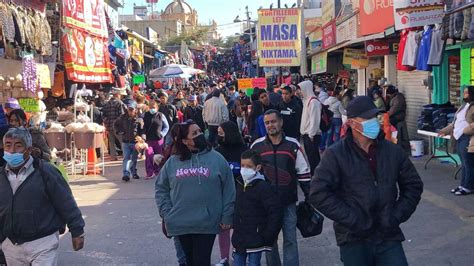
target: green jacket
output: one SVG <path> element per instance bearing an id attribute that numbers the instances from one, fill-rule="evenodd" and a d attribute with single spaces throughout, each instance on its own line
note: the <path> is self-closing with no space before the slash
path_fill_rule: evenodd
<path id="1" fill-rule="evenodd" d="M 174 155 L 170 157 L 160 172 L 155 184 L 155 197 L 159 212 L 164 221 L 169 236 L 176 236 L 188 234 L 217 234 L 219 231 L 219 224 L 224 224 L 231 225 L 233 217 L 235 196 L 235 184 L 232 172 L 227 162 L 222 155 L 211 149 L 192 155 L 191 160 L 181 161 L 179 157 Z"/>

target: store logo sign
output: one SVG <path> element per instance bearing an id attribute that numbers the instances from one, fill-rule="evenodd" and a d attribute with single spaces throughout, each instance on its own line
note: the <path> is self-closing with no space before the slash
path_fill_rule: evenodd
<path id="1" fill-rule="evenodd" d="M 389 41 L 376 40 L 366 41 L 366 52 L 367 56 L 382 56 L 390 54 L 390 46 L 388 42 Z"/>
<path id="2" fill-rule="evenodd" d="M 366 15 L 371 15 L 376 11 L 379 9 L 393 8 L 393 0 L 363 0 L 363 10 Z"/>

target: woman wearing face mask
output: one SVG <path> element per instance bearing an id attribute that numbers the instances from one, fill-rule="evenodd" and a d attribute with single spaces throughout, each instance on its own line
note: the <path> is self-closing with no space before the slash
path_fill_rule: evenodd
<path id="1" fill-rule="evenodd" d="M 240 177 L 240 172 L 241 168 L 240 164 L 240 160 L 242 153 L 248 149 L 247 145 L 244 142 L 238 128 L 236 123 L 228 121 L 221 124 L 218 128 L 218 143 L 219 145 L 216 149 L 216 151 L 223 155 L 227 161 L 232 171 L 235 180 Z M 222 230 L 219 234 L 219 245 L 221 257 L 220 265 L 228 265 L 229 260 L 230 242 L 230 229 L 228 230 Z"/>
<path id="2" fill-rule="evenodd" d="M 43 133 L 39 127 L 39 125 L 31 127 L 28 127 L 27 119 L 26 115 L 24 111 L 20 109 L 16 109 L 12 111 L 7 117 L 10 128 L 18 128 L 20 127 L 27 128 L 32 137 L 32 148 L 31 153 L 34 157 L 48 161 L 51 160 L 51 151 L 43 134 Z"/>
<path id="3" fill-rule="evenodd" d="M 149 111 L 144 114 L 144 128 L 146 137 L 146 141 L 148 145 L 148 149 L 146 151 L 146 158 L 145 163 L 147 176 L 145 177 L 146 181 L 152 178 L 159 173 L 160 167 L 153 162 L 154 155 L 163 153 L 164 142 L 164 138 L 167 134 L 169 130 L 169 126 L 165 116 L 160 112 L 158 112 L 158 103 L 152 100 L 149 106 Z"/>
<path id="4" fill-rule="evenodd" d="M 442 136 L 451 135 L 451 139 L 456 141 L 456 149 L 461 158 L 462 170 L 462 177 L 460 185 L 456 188 L 451 190 L 451 192 L 458 196 L 466 195 L 474 193 L 474 107 L 474 86 L 467 86 L 464 91 L 464 103 L 458 110 L 455 116 L 455 120 L 444 129 L 440 130 L 439 135 Z"/>
<path id="5" fill-rule="evenodd" d="M 257 151 L 249 150 L 242 154 L 241 159 L 241 176 L 237 180 L 236 190 L 237 190 L 234 218 L 234 232 L 232 236 L 232 243 L 234 247 L 233 257 L 235 266 L 241 266 L 250 265 L 260 265 L 261 256 L 264 251 L 271 251 L 273 244 L 277 237 L 282 225 L 283 213 L 276 194 L 265 180 L 265 177 L 260 172 L 262 165 L 262 160 Z"/>
<path id="6" fill-rule="evenodd" d="M 199 127 L 191 120 L 179 125 L 179 133 L 174 141 L 175 149 L 175 154 L 169 158 L 160 172 L 155 185 L 155 196 L 158 207 L 169 236 L 178 237 L 186 255 L 187 265 L 210 265 L 212 249 L 216 235 L 219 231 L 231 228 L 235 196 L 235 187 L 233 175 L 227 162 L 222 155 L 208 147 L 204 135 Z"/>

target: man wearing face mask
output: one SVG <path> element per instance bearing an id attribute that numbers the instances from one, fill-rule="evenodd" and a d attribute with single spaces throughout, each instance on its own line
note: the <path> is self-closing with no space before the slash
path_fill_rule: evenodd
<path id="1" fill-rule="evenodd" d="M 70 189 L 59 170 L 49 163 L 31 156 L 32 144 L 32 138 L 28 131 L 22 128 L 12 128 L 4 135 L 3 142 L 5 153 L 3 157 L 8 164 L 0 170 L 0 229 L 0 242 L 8 265 L 57 265 L 59 234 L 67 226 L 72 236 L 73 250 L 78 251 L 84 247 L 84 221 Z"/>
<path id="2" fill-rule="evenodd" d="M 374 104 L 371 98 L 366 96 L 356 98 L 349 103 L 347 111 L 349 129 L 345 138 L 328 149 L 316 170 L 311 184 L 310 203 L 327 217 L 333 220 L 337 243 L 340 247 L 341 259 L 345 265 L 408 265 L 401 242 L 405 239 L 399 224 L 406 222 L 414 212 L 420 200 L 423 189 L 423 184 L 415 168 L 403 150 L 398 146 L 384 139 L 377 117 L 380 111 Z"/>

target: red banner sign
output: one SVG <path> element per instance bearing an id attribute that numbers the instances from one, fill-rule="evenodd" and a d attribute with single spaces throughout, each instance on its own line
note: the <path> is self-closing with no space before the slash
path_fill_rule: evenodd
<path id="1" fill-rule="evenodd" d="M 380 56 L 389 55 L 390 53 L 390 46 L 388 41 L 380 40 L 370 40 L 365 42 L 365 48 L 367 56 Z"/>
<path id="2" fill-rule="evenodd" d="M 65 53 L 64 56 L 66 70 L 69 79 L 76 82 L 93 83 L 112 83 L 112 76 L 109 59 L 109 55 L 106 38 L 96 37 L 80 30 L 72 29 L 69 33 L 65 34 L 62 39 Z"/>
<path id="3" fill-rule="evenodd" d="M 326 49 L 331 47 L 335 45 L 336 43 L 336 25 L 334 20 L 333 20 L 329 22 L 322 27 L 322 49 Z"/>
<path id="4" fill-rule="evenodd" d="M 393 0 L 359 0 L 359 11 L 360 35 L 367 35 L 384 32 L 386 28 L 394 25 Z"/>
<path id="5" fill-rule="evenodd" d="M 107 37 L 108 35 L 106 20 L 104 9 L 104 0 L 63 0 L 63 23 L 65 27 L 82 29 L 94 35 L 102 37 Z"/>

